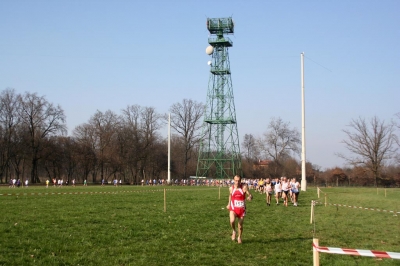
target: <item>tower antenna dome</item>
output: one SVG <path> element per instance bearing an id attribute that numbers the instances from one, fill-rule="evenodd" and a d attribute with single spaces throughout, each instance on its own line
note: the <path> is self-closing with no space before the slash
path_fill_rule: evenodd
<path id="1" fill-rule="evenodd" d="M 212 54 L 214 50 L 213 46 L 209 45 L 206 49 L 206 53 L 207 55 L 211 55 Z"/>

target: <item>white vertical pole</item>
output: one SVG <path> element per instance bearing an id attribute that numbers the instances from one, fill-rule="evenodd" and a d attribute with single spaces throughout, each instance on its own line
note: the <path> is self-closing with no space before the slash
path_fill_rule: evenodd
<path id="1" fill-rule="evenodd" d="M 317 266 L 321 265 L 319 263 L 319 253 L 315 247 L 313 245 L 313 266 Z M 314 238 L 313 239 L 313 244 L 318 247 L 319 247 L 319 243 L 318 239 Z"/>
<path id="2" fill-rule="evenodd" d="M 170 155 L 170 123 L 171 115 L 169 112 L 168 125 L 168 178 L 167 183 L 169 184 L 171 183 L 171 179 L 170 164 L 170 158 L 171 160 Z"/>
<path id="3" fill-rule="evenodd" d="M 301 154 L 302 168 L 301 191 L 306 191 L 306 158 L 305 137 L 305 101 L 304 82 L 304 53 L 305 52 L 301 53 L 301 79 L 302 109 L 302 152 Z"/>
<path id="4" fill-rule="evenodd" d="M 311 201 L 311 213 L 310 220 L 310 224 L 312 224 L 314 219 L 313 220 L 314 216 L 313 218 L 314 206 L 314 201 Z"/>
<path id="5" fill-rule="evenodd" d="M 166 190 L 164 187 L 164 212 L 166 212 Z"/>

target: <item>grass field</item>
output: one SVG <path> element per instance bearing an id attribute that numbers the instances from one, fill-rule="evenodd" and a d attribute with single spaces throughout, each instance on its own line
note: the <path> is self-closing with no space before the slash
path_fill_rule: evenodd
<path id="1" fill-rule="evenodd" d="M 321 246 L 400 252 L 400 212 L 400 189 L 388 189 L 385 198 L 384 189 L 360 188 L 322 188 L 321 199 L 317 200 L 317 190 L 310 187 L 299 195 L 299 207 L 277 205 L 265 206 L 265 196 L 252 191 L 254 198 L 252 202 L 248 202 L 242 245 L 231 241 L 228 213 L 226 209 L 228 188 L 221 188 L 221 199 L 219 199 L 219 189 L 214 187 L 166 187 L 166 212 L 164 212 L 164 187 L 106 186 L 47 188 L 40 187 L 16 188 L 0 187 L 0 205 L 1 209 L 0 228 L 0 265 L 278 265 L 312 265 L 312 237 L 317 237 Z M 320 265 L 400 265 L 400 260 L 326 254 L 320 253 Z M 328 203 L 381 209 L 388 212 L 324 205 L 326 193 Z M 311 199 L 322 203 L 315 206 L 315 224 L 310 224 Z"/>

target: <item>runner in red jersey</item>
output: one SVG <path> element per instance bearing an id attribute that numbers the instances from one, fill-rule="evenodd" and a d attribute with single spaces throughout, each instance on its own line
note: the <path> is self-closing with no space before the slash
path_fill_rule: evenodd
<path id="1" fill-rule="evenodd" d="M 234 185 L 229 188 L 230 193 L 229 196 L 229 200 L 227 208 L 230 212 L 230 224 L 233 231 L 232 234 L 232 240 L 234 241 L 236 237 L 236 229 L 235 222 L 237 217 L 238 221 L 238 237 L 237 239 L 238 243 L 242 243 L 241 237 L 243 230 L 243 223 L 246 209 L 245 202 L 246 198 L 246 194 L 248 195 L 247 199 L 250 200 L 253 198 L 249 191 L 247 185 L 241 183 L 241 177 L 238 175 L 236 175 L 233 180 L 234 180 Z"/>

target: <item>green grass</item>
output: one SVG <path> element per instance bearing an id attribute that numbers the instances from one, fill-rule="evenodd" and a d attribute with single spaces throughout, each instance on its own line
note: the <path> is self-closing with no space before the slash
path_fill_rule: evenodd
<path id="1" fill-rule="evenodd" d="M 218 188 L 202 187 L 166 187 L 167 211 L 164 213 L 164 187 L 144 187 L 124 186 L 116 188 L 111 186 L 74 187 L 52 188 L 34 187 L 10 189 L 1 186 L 0 194 L 13 194 L 0 196 L 0 265 L 290 265 L 312 265 L 312 237 L 317 237 L 321 246 L 379 250 L 384 251 L 400 252 L 400 214 L 342 207 L 319 204 L 315 207 L 315 224 L 310 224 L 310 201 L 317 198 L 316 188 L 310 188 L 300 194 L 299 207 L 265 206 L 265 196 L 253 192 L 254 200 L 248 203 L 242 246 L 231 241 L 228 213 L 225 208 L 227 203 L 227 188 L 222 188 L 220 200 Z M 400 189 L 388 189 L 386 198 L 382 188 L 376 194 L 376 189 L 352 188 L 323 188 L 319 202 L 324 202 L 325 192 L 329 203 L 333 203 L 392 210 L 400 213 Z M 326 254 L 320 253 L 320 265 L 400 265 L 400 260 Z"/>

